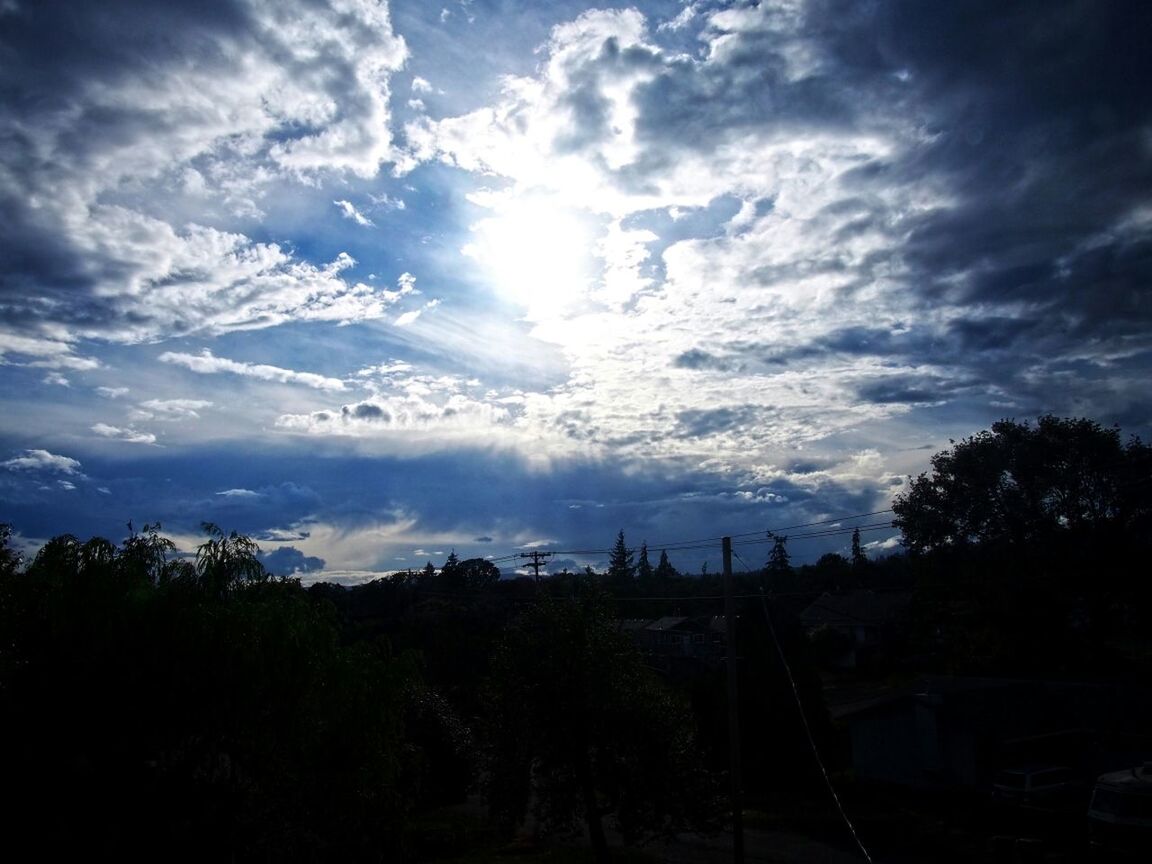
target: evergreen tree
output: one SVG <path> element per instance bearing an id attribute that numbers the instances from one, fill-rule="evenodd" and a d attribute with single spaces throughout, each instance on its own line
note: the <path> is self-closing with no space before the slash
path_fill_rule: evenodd
<path id="1" fill-rule="evenodd" d="M 634 563 L 634 552 L 626 547 L 624 533 L 622 529 L 618 533 L 617 539 L 609 560 L 608 575 L 612 581 L 626 584 L 631 582 L 636 576 L 636 567 Z"/>
<path id="2" fill-rule="evenodd" d="M 769 575 L 783 575 L 791 572 L 790 556 L 786 548 L 787 536 L 770 535 L 774 540 L 774 544 L 769 556 L 766 566 L 766 570 Z"/>
<path id="3" fill-rule="evenodd" d="M 637 567 L 637 575 L 639 579 L 644 582 L 650 582 L 654 574 L 654 571 L 649 561 L 648 554 L 648 548 L 645 540 L 641 545 Z"/>
<path id="4" fill-rule="evenodd" d="M 868 561 L 861 545 L 859 528 L 855 528 L 852 536 L 851 559 L 854 568 L 858 569 L 865 565 Z"/>
<path id="5" fill-rule="evenodd" d="M 655 575 L 658 580 L 665 580 L 673 578 L 678 574 L 675 568 L 671 565 L 666 551 L 662 550 L 658 564 L 655 571 Z"/>

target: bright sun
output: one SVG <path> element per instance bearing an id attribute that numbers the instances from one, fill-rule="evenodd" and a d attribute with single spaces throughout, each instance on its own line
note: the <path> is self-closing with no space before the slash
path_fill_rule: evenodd
<path id="1" fill-rule="evenodd" d="M 585 296 L 592 276 L 592 258 L 593 236 L 588 221 L 570 210 L 539 198 L 524 198 L 502 202 L 496 214 L 472 226 L 475 240 L 462 250 L 481 264 L 489 281 L 501 296 L 525 308 L 527 316 L 534 320 L 552 318 Z"/>

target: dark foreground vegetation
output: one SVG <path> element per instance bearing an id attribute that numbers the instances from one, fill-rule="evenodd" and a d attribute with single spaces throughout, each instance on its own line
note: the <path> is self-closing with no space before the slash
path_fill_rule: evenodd
<path id="1" fill-rule="evenodd" d="M 6 846 L 35 850 L 36 857 L 106 853 L 129 859 L 377 861 L 465 858 L 516 840 L 581 833 L 602 861 L 611 843 L 637 843 L 674 830 L 715 831 L 723 826 L 729 745 L 724 657 L 737 656 L 745 804 L 764 826 L 817 832 L 846 847 L 850 839 L 834 811 L 809 736 L 850 804 L 874 811 L 868 839 L 898 847 L 887 816 L 853 779 L 854 754 L 836 700 L 837 689 L 866 686 L 888 694 L 923 673 L 1141 685 L 1152 675 L 1148 562 L 1152 556 L 1152 463 L 1147 446 L 1091 422 L 1042 418 L 1037 425 L 1003 423 L 934 457 L 931 471 L 912 481 L 893 506 L 908 552 L 871 562 L 856 541 L 851 556 L 826 555 L 815 565 L 793 568 L 780 537 L 764 569 L 735 574 L 739 604 L 734 652 L 724 644 L 720 577 L 679 574 L 664 554 L 654 566 L 619 535 L 609 571 L 504 580 L 487 560 L 456 560 L 352 588 L 273 578 L 261 567 L 254 542 L 211 525 L 194 558 L 179 554 L 155 525 L 116 543 L 55 537 L 27 564 L 11 550 L 6 526 L 0 546 L 0 719 L 4 753 Z M 857 645 L 850 629 L 811 616 L 861 596 L 906 595 L 908 604 L 879 638 Z M 470 801 L 478 817 L 448 817 Z M 899 837 L 913 835 L 905 808 Z"/>

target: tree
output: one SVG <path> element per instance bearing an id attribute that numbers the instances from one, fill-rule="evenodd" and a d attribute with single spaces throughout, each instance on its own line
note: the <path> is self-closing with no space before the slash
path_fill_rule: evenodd
<path id="1" fill-rule="evenodd" d="M 786 548 L 787 536 L 768 534 L 775 541 L 766 564 L 766 572 L 771 577 L 783 576 L 791 573 L 790 556 Z"/>
<path id="2" fill-rule="evenodd" d="M 436 583 L 438 588 L 443 591 L 454 592 L 462 590 L 465 586 L 464 581 L 464 574 L 461 569 L 460 561 L 453 548 L 441 569 Z"/>
<path id="3" fill-rule="evenodd" d="M 711 801 L 709 779 L 697 761 L 692 727 L 685 707 L 658 684 L 629 641 L 615 626 L 604 595 L 588 580 L 571 603 L 542 596 L 507 631 L 497 651 L 491 683 L 492 699 L 489 797 L 494 811 L 511 828 L 523 818 L 535 791 L 537 816 L 545 828 L 567 828 L 575 819 L 586 822 L 598 862 L 607 860 L 607 847 L 602 818 L 612 812 L 626 838 L 636 838 L 647 829 L 671 828 L 693 824 Z"/>
<path id="4" fill-rule="evenodd" d="M 859 569 L 868 563 L 867 557 L 863 551 L 861 543 L 859 528 L 857 528 L 853 531 L 851 543 L 851 559 L 852 565 L 855 569 Z"/>
<path id="5" fill-rule="evenodd" d="M 634 552 L 626 547 L 624 532 L 621 528 L 619 532 L 609 560 L 608 575 L 613 582 L 619 584 L 629 584 L 634 580 L 636 573 L 636 568 L 634 564 Z"/>
<path id="6" fill-rule="evenodd" d="M 666 551 L 662 550 L 658 564 L 655 570 L 655 575 L 658 580 L 662 581 L 674 578 L 677 574 L 677 572 L 670 562 Z"/>
<path id="7" fill-rule="evenodd" d="M 270 576 L 258 558 L 259 546 L 255 541 L 234 531 L 227 535 L 215 523 L 203 522 L 202 528 L 209 538 L 197 548 L 195 568 L 201 587 L 214 597 L 224 597 L 232 593 L 246 582 L 266 582 Z"/>
<path id="8" fill-rule="evenodd" d="M 19 553 L 10 546 L 12 530 L 9 524 L 0 522 L 0 577 L 8 577 L 14 575 L 19 569 L 22 563 L 22 558 Z"/>
<path id="9" fill-rule="evenodd" d="M 488 560 L 483 558 L 472 558 L 463 560 L 457 565 L 464 587 L 469 590 L 480 590 L 488 588 L 500 581 L 501 573 L 499 567 Z"/>
<path id="10" fill-rule="evenodd" d="M 642 582 L 646 584 L 651 582 L 654 572 L 653 568 L 650 563 L 648 555 L 648 548 L 645 540 L 641 545 L 637 567 L 637 578 Z"/>
<path id="11" fill-rule="evenodd" d="M 922 473 L 893 501 L 894 525 L 902 531 L 905 545 L 914 552 L 992 542 L 1020 544 L 1062 532 L 1113 526 L 1128 531 L 1146 529 L 1152 521 L 1152 459 L 1149 448 L 1136 437 L 1122 445 L 1118 428 L 1107 429 L 1088 419 L 1063 419 L 1048 415 L 1039 418 L 1036 424 L 1005 419 L 931 457 L 931 472 Z"/>

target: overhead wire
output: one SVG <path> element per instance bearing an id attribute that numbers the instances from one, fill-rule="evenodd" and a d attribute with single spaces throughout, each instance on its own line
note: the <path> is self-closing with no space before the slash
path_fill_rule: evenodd
<path id="1" fill-rule="evenodd" d="M 845 810 L 829 774 L 816 742 L 791 668 L 784 654 L 769 612 L 762 588 L 759 595 L 761 608 L 776 651 L 786 673 L 810 747 L 819 767 L 826 786 L 842 819 L 847 827 L 856 845 L 866 861 L 872 864 L 871 856 L 861 840 L 852 821 Z M 734 556 L 747 568 L 747 564 L 737 553 L 733 552 Z"/>
<path id="2" fill-rule="evenodd" d="M 840 516 L 833 518 L 774 528 L 738 533 L 729 535 L 734 541 L 738 538 L 757 537 L 766 534 L 778 534 L 782 532 L 824 525 L 829 525 L 853 519 L 860 519 L 892 512 L 891 507 L 875 511 Z M 723 537 L 717 536 L 664 543 L 645 543 L 649 548 L 667 551 L 690 551 L 702 548 L 708 548 L 721 542 Z M 598 548 L 555 550 L 553 554 L 574 555 L 608 554 L 614 551 L 612 547 Z M 848 525 L 843 528 L 831 530 L 852 532 L 853 528 Z M 890 523 L 885 523 L 883 527 L 891 527 Z M 745 540 L 740 543 L 754 542 Z M 795 535 L 799 538 L 807 535 Z"/>

